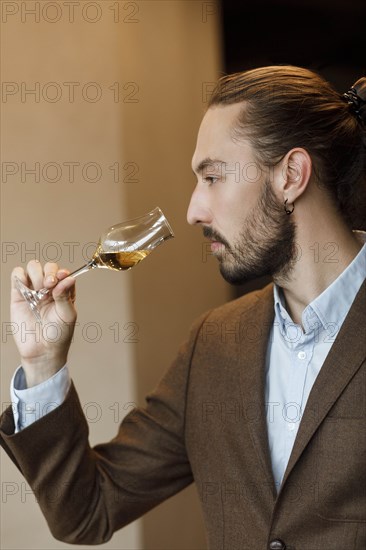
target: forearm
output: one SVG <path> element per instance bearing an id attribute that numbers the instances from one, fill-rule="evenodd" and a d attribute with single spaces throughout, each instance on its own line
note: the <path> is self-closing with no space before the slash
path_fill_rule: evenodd
<path id="1" fill-rule="evenodd" d="M 59 407 L 34 424 L 17 434 L 6 434 L 7 425 L 3 416 L 0 426 L 3 442 L 12 458 L 16 457 L 18 466 L 34 491 L 54 537 L 65 542 L 79 544 L 97 544 L 108 541 L 113 532 L 134 520 L 170 496 L 187 486 L 193 480 L 183 446 L 176 434 L 169 434 L 147 411 L 139 410 L 132 413 L 124 421 L 116 438 L 107 444 L 91 449 L 88 442 L 88 427 L 77 394 L 72 386 L 65 402 Z"/>
<path id="2" fill-rule="evenodd" d="M 95 462 L 91 458 L 88 448 L 88 428 L 82 413 L 76 393 L 72 386 L 65 401 L 56 409 L 18 433 L 13 434 L 10 409 L 2 416 L 0 424 L 2 443 L 11 457 L 16 459 L 17 465 L 32 488 L 49 525 L 52 534 L 58 539 L 71 542 L 77 542 L 78 536 L 77 527 L 82 531 L 85 518 L 85 503 L 89 502 L 92 507 L 91 495 L 81 491 L 80 486 L 84 484 L 84 479 L 88 479 L 91 487 L 95 487 Z M 82 476 L 78 476 L 78 472 L 82 472 Z"/>
<path id="3" fill-rule="evenodd" d="M 148 396 L 146 408 L 133 410 L 124 420 L 116 437 L 108 443 L 90 449 L 88 438 L 88 426 L 73 384 L 64 402 L 48 414 L 20 432 L 15 434 L 13 416 L 10 408 L 2 417 L 0 423 L 0 442 L 21 471 L 34 491 L 54 537 L 66 542 L 81 544 L 97 544 L 107 541 L 116 530 L 136 519 L 155 506 L 191 483 L 193 478 L 185 443 L 185 408 L 191 361 L 202 318 L 191 332 L 191 337 L 181 348 L 175 361 L 153 393 Z"/>

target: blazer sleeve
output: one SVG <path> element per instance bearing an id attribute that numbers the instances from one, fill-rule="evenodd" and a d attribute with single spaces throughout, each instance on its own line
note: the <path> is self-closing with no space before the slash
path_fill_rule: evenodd
<path id="1" fill-rule="evenodd" d="M 79 544 L 98 544 L 108 541 L 116 530 L 136 519 L 192 482 L 193 478 L 185 445 L 185 410 L 191 360 L 200 328 L 204 320 L 205 315 L 193 326 L 189 339 L 180 349 L 174 362 L 157 387 L 146 399 L 146 406 L 132 411 L 123 421 L 115 438 L 109 442 L 91 448 L 88 441 L 88 426 L 73 384 L 63 404 L 30 426 L 15 434 L 12 408 L 6 410 L 0 420 L 0 443 L 20 470 L 32 488 L 54 537 L 65 542 Z"/>

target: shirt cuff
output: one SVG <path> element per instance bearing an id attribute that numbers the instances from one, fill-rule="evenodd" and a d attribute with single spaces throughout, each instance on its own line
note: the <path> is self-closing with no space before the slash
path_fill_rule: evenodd
<path id="1" fill-rule="evenodd" d="M 26 381 L 24 372 L 21 366 L 17 369 L 12 379 L 10 391 L 14 417 L 15 429 L 15 433 L 29 426 L 59 406 L 64 401 L 70 387 L 71 381 L 67 365 L 66 365 L 49 379 L 31 388 L 26 388 Z"/>

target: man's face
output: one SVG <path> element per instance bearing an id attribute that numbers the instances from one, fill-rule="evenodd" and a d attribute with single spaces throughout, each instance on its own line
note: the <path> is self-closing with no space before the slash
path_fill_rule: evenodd
<path id="1" fill-rule="evenodd" d="M 202 224 L 204 236 L 211 240 L 211 251 L 219 260 L 221 273 L 228 282 L 241 283 L 251 279 L 266 275 L 287 277 L 292 268 L 296 252 L 295 241 L 295 225 L 290 216 L 285 215 L 282 198 L 277 197 L 272 188 L 273 177 L 280 177 L 280 174 L 270 176 L 269 170 L 264 170 L 256 161 L 252 147 L 248 141 L 234 139 L 232 131 L 238 116 L 242 108 L 241 104 L 211 107 L 204 116 L 198 135 L 196 148 L 192 161 L 192 167 L 199 180 L 192 195 L 187 215 L 188 223 L 193 224 Z"/>

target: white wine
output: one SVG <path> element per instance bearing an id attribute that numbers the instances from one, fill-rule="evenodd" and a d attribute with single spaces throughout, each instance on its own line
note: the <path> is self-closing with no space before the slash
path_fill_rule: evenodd
<path id="1" fill-rule="evenodd" d="M 103 267 L 115 270 L 127 270 L 133 267 L 145 258 L 150 252 L 150 250 L 121 251 L 119 252 L 104 252 L 101 246 L 98 247 L 93 257 L 98 267 Z"/>

